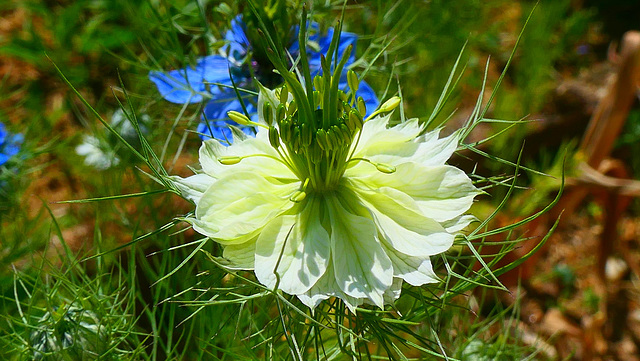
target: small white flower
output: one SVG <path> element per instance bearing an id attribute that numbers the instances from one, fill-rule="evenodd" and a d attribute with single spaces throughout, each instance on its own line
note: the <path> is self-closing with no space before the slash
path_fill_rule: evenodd
<path id="1" fill-rule="evenodd" d="M 120 163 L 120 159 L 115 154 L 115 152 L 109 150 L 102 144 L 98 138 L 90 135 L 84 135 L 82 144 L 76 146 L 75 150 L 78 155 L 83 156 L 85 165 L 93 167 L 99 170 L 103 170 L 108 169 Z"/>
<path id="2" fill-rule="evenodd" d="M 336 112 L 328 113 L 330 107 L 315 102 L 306 109 L 294 104 L 286 89 L 275 92 L 262 88 L 258 105 L 260 121 L 264 121 L 255 138 L 237 139 L 228 147 L 213 139 L 202 143 L 199 155 L 202 172 L 188 178 L 172 177 L 184 196 L 196 204 L 195 217 L 189 220 L 196 231 L 223 245 L 223 256 L 237 269 L 254 270 L 258 280 L 267 287 L 295 295 L 306 305 L 313 309 L 323 300 L 332 296 L 341 298 L 351 310 L 365 301 L 381 307 L 398 298 L 403 281 L 415 286 L 439 281 L 431 266 L 430 258 L 451 248 L 456 233 L 468 225 L 474 218 L 466 214 L 478 192 L 465 172 L 445 163 L 456 149 L 460 140 L 459 132 L 441 139 L 436 131 L 426 133 L 416 118 L 388 128 L 389 115 L 362 121 L 363 109 L 356 110 L 357 100 L 343 101 Z M 326 123 L 325 113 L 336 116 Z M 346 94 L 338 92 L 338 99 L 347 99 Z M 314 84 L 322 82 L 322 76 Z"/>
<path id="3" fill-rule="evenodd" d="M 112 145 L 108 136 L 102 139 L 89 135 L 84 135 L 82 143 L 74 148 L 77 154 L 84 157 L 84 161 L 85 165 L 93 167 L 99 170 L 106 170 L 119 164 L 121 160 L 116 153 L 117 146 Z M 135 145 L 139 144 L 139 137 L 133 124 L 129 118 L 122 109 L 118 108 L 113 114 L 111 118 L 111 125 L 115 131 L 119 133 L 129 144 Z M 140 123 L 138 128 L 144 133 L 148 132 L 144 124 L 149 124 L 149 117 L 146 113 L 139 116 Z"/>

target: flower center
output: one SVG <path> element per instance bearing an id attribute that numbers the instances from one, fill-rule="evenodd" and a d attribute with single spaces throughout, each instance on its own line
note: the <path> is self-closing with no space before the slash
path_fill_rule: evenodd
<path id="1" fill-rule="evenodd" d="M 306 192 L 314 192 L 321 193 L 335 190 L 348 165 L 352 150 L 351 145 L 362 128 L 366 111 L 365 104 L 362 98 L 356 98 L 355 93 L 357 86 L 351 86 L 351 92 L 347 94 L 341 90 L 331 92 L 324 76 L 316 76 L 313 81 L 314 87 L 312 98 L 313 105 L 311 114 L 305 119 L 298 111 L 296 100 L 288 101 L 289 93 L 286 85 L 276 90 L 276 95 L 280 101 L 276 114 L 277 129 L 268 118 L 269 138 L 272 146 L 277 149 L 282 146 L 288 151 L 280 153 L 288 162 L 296 175 L 303 181 L 309 180 Z M 271 114 L 270 105 L 265 103 L 265 114 Z"/>

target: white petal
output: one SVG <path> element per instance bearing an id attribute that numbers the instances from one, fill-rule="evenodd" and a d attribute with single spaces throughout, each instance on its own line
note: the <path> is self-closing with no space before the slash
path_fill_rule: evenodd
<path id="1" fill-rule="evenodd" d="M 362 157 L 379 162 L 388 163 L 394 165 L 404 162 L 417 162 L 427 166 L 443 165 L 451 156 L 458 146 L 462 132 L 458 131 L 445 138 L 439 138 L 440 129 L 432 131 L 419 136 L 424 129 L 417 119 L 411 119 L 387 129 L 389 116 L 373 118 L 372 120 L 364 124 L 355 153 L 357 157 Z"/>
<path id="2" fill-rule="evenodd" d="M 277 285 L 276 271 L 280 279 L 278 288 L 289 294 L 301 294 L 308 291 L 326 271 L 330 258 L 330 245 L 329 234 L 322 225 L 322 219 L 324 203 L 316 197 L 310 197 L 295 215 L 283 215 L 271 220 L 261 232 L 258 238 L 255 256 L 255 272 L 259 282 L 272 289 Z"/>
<path id="3" fill-rule="evenodd" d="M 450 158 L 453 153 L 457 148 L 462 134 L 461 130 L 456 132 L 445 138 L 438 138 L 440 130 L 439 129 L 427 133 L 417 139 L 419 143 L 419 147 L 414 156 L 411 160 L 420 163 L 424 166 L 437 166 L 444 165 L 446 161 Z"/>
<path id="4" fill-rule="evenodd" d="M 429 257 L 415 257 L 404 254 L 395 250 L 389 245 L 382 243 L 393 264 L 394 276 L 400 278 L 414 286 L 420 286 L 429 283 L 436 283 L 440 281 L 433 270 Z"/>
<path id="5" fill-rule="evenodd" d="M 190 220 L 197 232 L 215 239 L 219 243 L 226 245 L 244 243 L 257 234 L 268 222 L 294 205 L 289 199 L 290 195 L 299 188 L 300 182 L 285 183 L 280 180 L 245 171 L 239 171 L 228 175 L 214 183 L 202 196 L 196 208 L 196 220 Z"/>
<path id="6" fill-rule="evenodd" d="M 404 163 L 397 166 L 395 173 L 385 174 L 375 170 L 366 172 L 363 167 L 371 165 L 361 164 L 346 171 L 345 176 L 352 180 L 360 182 L 358 187 L 367 187 L 373 190 L 384 187 L 389 187 L 401 191 L 414 199 L 424 215 L 439 222 L 447 221 L 463 214 L 471 207 L 474 197 L 480 193 L 473 185 L 468 176 L 461 170 L 455 167 L 446 165 L 431 167 L 426 167 L 416 163 Z"/>
<path id="7" fill-rule="evenodd" d="M 280 156 L 269 143 L 268 138 L 268 132 L 259 130 L 255 138 L 249 137 L 243 140 L 236 140 L 231 146 L 225 146 L 215 139 L 207 140 L 203 142 L 199 152 L 199 158 L 203 171 L 213 177 L 218 178 L 222 177 L 229 172 L 236 172 L 240 169 L 254 172 L 275 177 L 293 177 L 293 174 L 285 164 L 279 161 Z M 218 159 L 222 157 L 238 157 L 243 158 L 240 162 L 234 165 L 224 165 L 220 163 Z"/>
<path id="8" fill-rule="evenodd" d="M 415 139 L 419 135 L 423 128 L 419 124 L 418 119 L 410 119 L 391 128 L 387 128 L 391 114 L 386 114 L 388 115 L 375 117 L 365 123 L 361 132 L 359 143 L 356 153 L 363 151 L 368 148 L 379 146 L 384 146 L 385 143 L 394 142 L 404 142 Z"/>
<path id="9" fill-rule="evenodd" d="M 325 195 L 328 205 L 331 223 L 331 236 L 332 258 L 334 262 L 335 279 L 341 290 L 348 295 L 355 298 L 366 298 L 379 307 L 384 307 L 383 294 L 392 284 L 393 278 L 391 261 L 384 251 L 378 240 L 376 227 L 372 220 L 349 212 L 335 195 Z M 357 205 L 349 204 L 350 208 Z"/>
<path id="10" fill-rule="evenodd" d="M 443 227 L 450 233 L 455 233 L 463 230 L 473 222 L 477 222 L 479 220 L 475 216 L 471 215 L 464 215 L 442 223 Z"/>
<path id="11" fill-rule="evenodd" d="M 380 117 L 365 123 L 355 151 L 354 156 L 368 159 L 375 162 L 384 163 L 395 166 L 407 162 L 415 162 L 427 166 L 443 166 L 457 148 L 462 132 L 457 132 L 448 137 L 438 139 L 440 130 L 435 130 L 419 136 L 423 128 L 416 119 L 412 119 L 390 128 L 385 128 L 389 117 Z"/>
<path id="12" fill-rule="evenodd" d="M 454 236 L 446 231 L 439 223 L 432 219 L 424 216 L 414 200 L 406 194 L 393 188 L 386 187 L 380 188 L 376 191 L 361 190 L 356 186 L 350 186 L 360 197 L 365 202 L 373 216 L 379 231 L 387 242 L 396 250 L 414 256 L 427 256 L 441 253 L 449 249 L 453 243 Z"/>
<path id="13" fill-rule="evenodd" d="M 385 292 L 384 296 L 385 304 L 390 304 L 394 302 L 400 297 L 402 289 L 403 279 L 394 277 L 393 282 L 390 288 Z"/>
<path id="14" fill-rule="evenodd" d="M 395 165 L 408 160 L 413 156 L 418 149 L 419 144 L 414 141 L 422 130 L 417 119 L 412 119 L 391 128 L 386 128 L 389 116 L 372 119 L 364 125 L 360 138 L 355 151 L 354 156 L 368 159 L 373 161 Z"/>
<path id="15" fill-rule="evenodd" d="M 257 236 L 245 243 L 228 245 L 224 246 L 223 257 L 230 261 L 231 263 L 225 267 L 232 269 L 247 270 L 253 270 L 255 258 Z"/>
<path id="16" fill-rule="evenodd" d="M 213 139 L 203 141 L 203 142 L 199 150 L 199 160 L 203 171 L 210 176 L 214 177 L 224 171 L 224 166 L 218 161 L 218 157 L 223 155 L 226 147 L 217 140 Z"/>
<path id="17" fill-rule="evenodd" d="M 200 200 L 204 192 L 215 182 L 214 178 L 205 173 L 201 173 L 185 178 L 177 176 L 171 176 L 169 177 L 180 191 L 183 197 L 197 204 Z"/>
<path id="18" fill-rule="evenodd" d="M 297 295 L 301 302 L 311 309 L 312 311 L 323 301 L 333 296 L 341 299 L 354 315 L 356 311 L 355 308 L 363 303 L 364 300 L 352 297 L 344 293 L 339 287 L 336 282 L 333 264 L 331 262 L 327 268 L 327 272 L 318 280 L 314 286 L 309 289 L 306 293 Z"/>
<path id="19" fill-rule="evenodd" d="M 402 289 L 403 280 L 394 276 L 392 286 L 387 290 L 383 296 L 385 304 L 392 304 L 400 297 Z M 365 303 L 372 304 L 372 303 L 365 299 Z"/>

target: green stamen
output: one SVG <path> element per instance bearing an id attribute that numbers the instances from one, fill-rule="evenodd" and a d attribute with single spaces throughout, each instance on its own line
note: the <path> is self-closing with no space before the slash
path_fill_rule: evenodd
<path id="1" fill-rule="evenodd" d="M 293 202 L 303 201 L 308 194 L 330 192 L 337 188 L 349 162 L 353 161 L 354 143 L 358 141 L 365 122 L 366 107 L 364 100 L 355 95 L 359 88 L 359 78 L 352 69 L 347 72 L 348 91 L 339 88 L 342 73 L 352 50 L 351 45 L 340 55 L 338 51 L 339 26 L 337 26 L 329 53 L 321 57 L 322 74 L 312 77 L 304 71 L 308 66 L 306 56 L 301 55 L 300 61 L 304 74 L 297 79 L 294 72 L 288 69 L 281 63 L 275 64 L 278 71 L 285 78 L 285 85 L 275 91 L 275 100 L 272 96 L 270 102 L 278 102 L 275 113 L 275 119 L 265 119 L 269 133 L 269 141 L 300 180 L 305 180 L 305 186 L 290 197 Z M 371 116 L 392 110 L 400 104 L 397 97 L 388 101 Z M 366 161 L 375 166 L 378 171 L 385 173 L 395 173 L 395 168 L 391 165 Z M 305 40 L 306 36 L 301 32 L 299 38 L 301 50 L 306 48 Z M 265 103 L 264 112 L 271 111 L 275 104 Z M 251 122 L 247 119 L 239 119 L 246 123 Z M 277 60 L 272 53 L 270 59 Z"/>

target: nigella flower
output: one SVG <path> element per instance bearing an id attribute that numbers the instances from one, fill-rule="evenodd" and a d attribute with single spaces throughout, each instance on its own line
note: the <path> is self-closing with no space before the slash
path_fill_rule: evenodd
<path id="1" fill-rule="evenodd" d="M 105 135 L 107 136 L 98 137 L 91 135 L 83 135 L 82 143 L 75 147 L 76 154 L 84 157 L 84 164 L 95 168 L 98 170 L 105 170 L 118 165 L 122 159 L 118 156 L 119 140 L 110 134 Z M 127 142 L 135 147 L 139 147 L 139 139 L 134 126 L 122 109 L 117 109 L 113 114 L 111 118 L 111 125 Z M 140 130 L 145 134 L 147 130 L 145 124 L 149 124 L 149 116 L 146 114 L 142 114 L 139 119 Z"/>
<path id="2" fill-rule="evenodd" d="M 392 98 L 365 119 L 366 107 L 363 100 L 355 97 L 359 84 L 357 77 L 351 70 L 347 77 L 351 91 L 346 94 L 333 85 L 340 81 L 341 71 L 349 56 L 348 48 L 331 76 L 328 70 L 313 79 L 313 96 L 308 96 L 304 85 L 282 63 L 277 65 L 286 82 L 285 86 L 274 91 L 261 87 L 258 102 L 258 123 L 239 113 L 230 112 L 229 116 L 242 125 L 259 127 L 255 138 L 238 136 L 229 148 L 215 139 L 203 141 L 199 156 L 202 172 L 188 178 L 172 177 L 184 196 L 196 204 L 195 216 L 188 220 L 196 231 L 223 245 L 223 256 L 233 268 L 253 270 L 258 280 L 267 287 L 295 295 L 308 307 L 314 308 L 323 300 L 333 296 L 342 299 L 351 310 L 366 301 L 380 307 L 398 298 L 403 281 L 416 286 L 438 281 L 429 257 L 447 251 L 452 245 L 456 234 L 474 219 L 466 214 L 478 192 L 465 172 L 445 163 L 460 143 L 459 133 L 440 139 L 437 131 L 427 132 L 416 118 L 389 128 L 390 111 L 399 104 L 399 97 Z M 330 57 L 321 67 L 329 70 Z"/>
<path id="3" fill-rule="evenodd" d="M 8 161 L 8 160 L 19 152 L 20 146 L 24 139 L 21 134 L 17 134 L 13 135 L 7 132 L 3 123 L 0 123 L 0 167 Z"/>
<path id="4" fill-rule="evenodd" d="M 228 125 L 239 127 L 246 135 L 254 135 L 255 131 L 252 127 L 238 125 L 226 116 L 229 111 L 244 112 L 243 108 L 233 89 L 230 74 L 237 86 L 241 88 L 252 88 L 252 76 L 268 86 L 276 86 L 282 80 L 272 72 L 273 67 L 264 60 L 248 59 L 253 48 L 247 35 L 246 27 L 240 15 L 231 21 L 231 29 L 227 31 L 224 37 L 228 44 L 221 55 L 211 55 L 199 59 L 195 67 L 162 72 L 153 71 L 149 73 L 149 78 L 156 86 L 164 99 L 178 104 L 207 102 L 203 112 L 203 120 L 199 125 L 197 130 L 203 140 L 211 138 L 223 140 L 226 145 L 234 138 Z M 322 73 L 320 62 L 321 55 L 327 52 L 335 30 L 331 27 L 325 35 L 321 34 L 317 23 L 310 23 L 309 28 L 314 32 L 309 38 L 315 49 L 307 49 L 310 72 L 312 76 Z M 357 95 L 364 99 L 369 109 L 377 109 L 378 101 L 372 88 L 362 81 Z M 338 48 L 340 55 L 349 46 L 355 47 L 358 35 L 342 31 Z M 247 111 L 253 120 L 258 120 L 255 105 L 257 100 L 255 96 L 243 94 L 243 101 Z M 294 60 L 299 54 L 300 47 L 297 39 L 292 39 L 288 52 Z M 340 78 L 340 89 L 347 89 L 346 70 Z M 351 55 L 345 65 L 347 69 L 355 60 L 355 55 Z M 296 26 L 295 33 L 299 30 Z"/>
<path id="5" fill-rule="evenodd" d="M 93 358 L 106 351 L 105 328 L 97 315 L 93 312 L 74 305 L 70 305 L 65 307 L 55 308 L 51 311 L 45 313 L 39 320 L 30 337 L 30 343 L 33 349 L 32 360 L 43 360 L 64 359 L 65 355 L 72 359 L 80 360 Z"/>

